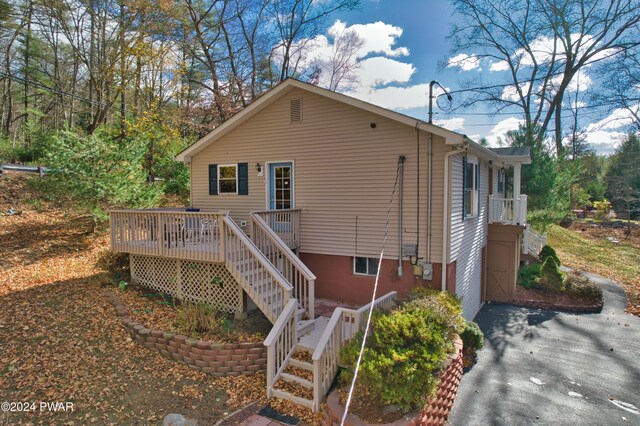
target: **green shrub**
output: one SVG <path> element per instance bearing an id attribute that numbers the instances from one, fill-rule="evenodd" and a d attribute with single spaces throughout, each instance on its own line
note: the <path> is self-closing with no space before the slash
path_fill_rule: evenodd
<path id="1" fill-rule="evenodd" d="M 540 257 L 541 262 L 544 262 L 547 258 L 552 257 L 555 261 L 558 266 L 560 266 L 561 262 L 556 252 L 551 246 L 547 245 L 545 245 L 541 250 L 539 254 L 539 259 Z"/>
<path id="2" fill-rule="evenodd" d="M 444 291 L 439 291 L 421 287 L 415 287 L 407 300 L 401 308 L 406 311 L 416 310 L 425 311 L 431 311 L 441 317 L 443 322 L 446 323 L 448 331 L 447 338 L 454 340 L 456 335 L 459 335 L 465 329 L 465 321 L 462 315 L 462 306 L 459 298 L 451 293 Z"/>
<path id="3" fill-rule="evenodd" d="M 394 404 L 406 409 L 422 407 L 426 401 L 425 397 L 433 395 L 439 384 L 438 374 L 451 352 L 455 351 L 454 334 L 464 331 L 465 322 L 461 315 L 460 301 L 456 297 L 444 292 L 418 290 L 403 306 L 389 313 L 378 311 L 374 312 L 370 334 L 364 351 L 359 373 L 359 385 L 364 387 L 370 395 L 385 404 Z M 362 334 L 358 334 L 354 339 L 341 349 L 340 355 L 341 363 L 350 367 L 342 373 L 342 380 L 350 383 L 362 341 Z"/>
<path id="4" fill-rule="evenodd" d="M 576 271 L 571 271 L 565 279 L 565 283 L 566 291 L 581 299 L 596 302 L 602 300 L 603 294 L 601 287 L 591 281 Z"/>
<path id="5" fill-rule="evenodd" d="M 474 350 L 478 350 L 484 346 L 484 336 L 477 323 L 470 321 L 466 321 L 465 328 L 460 335 L 464 345 L 464 348 L 471 348 Z"/>
<path id="6" fill-rule="evenodd" d="M 537 284 L 540 288 L 551 291 L 565 291 L 564 281 L 564 277 L 554 257 L 548 256 L 542 265 L 540 276 L 537 281 Z"/>
<path id="7" fill-rule="evenodd" d="M 521 267 L 518 272 L 518 277 L 517 284 L 527 289 L 536 288 L 537 284 L 536 280 L 540 277 L 541 269 L 541 264 L 537 263 L 533 263 L 528 265 Z"/>

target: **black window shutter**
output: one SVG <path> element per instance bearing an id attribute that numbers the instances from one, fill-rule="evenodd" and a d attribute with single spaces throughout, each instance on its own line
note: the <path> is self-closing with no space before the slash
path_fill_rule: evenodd
<path id="1" fill-rule="evenodd" d="M 466 218 L 466 211 L 467 195 L 466 197 L 467 189 L 467 175 L 466 177 L 467 169 L 467 158 L 465 155 L 463 158 L 463 173 L 462 180 L 463 184 L 462 187 L 463 191 L 462 192 L 463 200 L 462 215 L 462 219 L 465 220 Z"/>
<path id="2" fill-rule="evenodd" d="M 209 167 L 209 195 L 218 195 L 218 184 L 217 165 L 215 164 L 210 164 Z"/>
<path id="3" fill-rule="evenodd" d="M 238 163 L 237 168 L 238 190 L 238 195 L 248 195 L 248 163 Z"/>

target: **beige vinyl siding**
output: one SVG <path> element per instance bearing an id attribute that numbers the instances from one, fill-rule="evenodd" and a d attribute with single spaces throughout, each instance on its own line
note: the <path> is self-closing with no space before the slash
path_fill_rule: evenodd
<path id="1" fill-rule="evenodd" d="M 476 217 L 463 219 L 463 154 L 453 156 L 451 163 L 451 240 L 450 255 L 451 261 L 456 261 L 456 293 L 462 300 L 464 317 L 470 320 L 476 315 L 480 307 L 481 295 L 482 255 L 482 249 L 486 244 L 488 228 L 487 222 L 488 178 L 488 164 L 482 160 L 478 160 L 480 167 L 479 196 L 480 212 Z"/>
<path id="2" fill-rule="evenodd" d="M 194 207 L 229 210 L 235 221 L 249 220 L 250 211 L 267 209 L 266 186 L 269 171 L 266 162 L 294 161 L 294 207 L 302 209 L 301 234 L 301 251 L 320 254 L 378 256 L 381 245 L 388 203 L 394 184 L 399 154 L 406 155 L 404 186 L 403 243 L 416 242 L 417 182 L 416 130 L 411 127 L 327 98 L 295 89 L 193 157 L 191 168 L 192 178 L 191 196 Z M 249 163 L 249 195 L 208 195 L 208 164 Z M 434 189 L 433 222 L 432 261 L 439 262 L 442 209 L 442 155 L 448 149 L 441 137 L 434 137 Z M 427 133 L 420 131 L 420 256 L 425 256 L 427 224 Z M 385 258 L 397 258 L 398 250 L 398 192 L 391 209 L 391 218 Z M 290 99 L 302 98 L 303 122 L 290 123 Z M 257 176 L 256 163 L 263 164 L 264 176 Z M 375 130 L 369 125 L 376 122 Z"/>

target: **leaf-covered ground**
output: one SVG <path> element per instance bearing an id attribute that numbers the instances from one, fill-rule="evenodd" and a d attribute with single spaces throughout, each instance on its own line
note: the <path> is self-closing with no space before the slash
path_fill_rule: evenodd
<path id="1" fill-rule="evenodd" d="M 42 194 L 30 190 L 23 176 L 6 174 L 0 181 L 0 306 L 0 401 L 29 403 L 26 412 L 0 412 L 0 424 L 159 424 L 167 413 L 176 412 L 197 420 L 202 425 L 212 424 L 232 411 L 253 401 L 265 399 L 265 377 L 214 379 L 135 344 L 125 332 L 103 291 L 112 278 L 95 266 L 108 247 L 108 234 L 93 234 L 91 218 L 43 199 Z M 73 402 L 73 412 L 55 412 L 40 408 L 40 402 Z M 12 208 L 17 214 L 6 214 Z"/>
<path id="2" fill-rule="evenodd" d="M 573 268 L 588 271 L 620 283 L 625 289 L 628 299 L 627 311 L 635 315 L 640 315 L 640 246 L 637 236 L 638 226 L 633 229 L 632 236 L 625 238 L 621 229 L 603 229 L 590 223 L 577 223 L 568 229 L 553 225 L 548 228 L 548 242 L 557 252 L 563 264 Z M 612 238 L 616 238 L 616 242 L 609 241 Z"/>

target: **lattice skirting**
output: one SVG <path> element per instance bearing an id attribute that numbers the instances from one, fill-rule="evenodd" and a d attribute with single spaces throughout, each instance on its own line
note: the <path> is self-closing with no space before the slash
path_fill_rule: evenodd
<path id="1" fill-rule="evenodd" d="M 130 260 L 131 276 L 133 282 L 176 297 L 181 300 L 206 302 L 224 309 L 230 312 L 243 312 L 243 290 L 227 269 L 224 264 L 182 260 L 162 257 L 131 255 Z"/>

